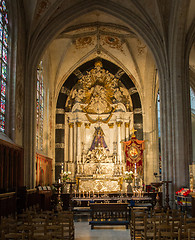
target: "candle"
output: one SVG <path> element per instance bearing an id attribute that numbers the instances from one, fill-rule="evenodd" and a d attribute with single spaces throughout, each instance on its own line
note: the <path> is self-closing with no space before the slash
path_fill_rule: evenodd
<path id="1" fill-rule="evenodd" d="M 142 188 L 142 177 L 140 180 L 140 185 Z"/>
<path id="2" fill-rule="evenodd" d="M 135 174 L 136 172 L 136 162 L 135 164 Z"/>

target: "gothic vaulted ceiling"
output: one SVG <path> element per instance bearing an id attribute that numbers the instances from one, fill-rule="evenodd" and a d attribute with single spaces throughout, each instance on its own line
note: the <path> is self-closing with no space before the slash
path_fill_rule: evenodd
<path id="1" fill-rule="evenodd" d="M 163 41 L 166 39 L 166 29 L 172 17 L 169 10 L 171 7 L 171 1 L 167 0 L 162 1 L 154 0 L 149 0 L 136 1 L 132 0 L 106 1 L 102 0 L 98 1 L 85 1 L 77 0 L 73 1 L 65 0 L 23 0 L 26 20 L 27 23 L 26 27 L 29 37 L 29 41 L 37 43 L 36 39 L 43 35 L 44 46 L 41 46 L 41 53 L 49 59 L 49 76 L 52 80 L 55 91 L 54 95 L 57 97 L 60 90 L 64 82 L 75 69 L 88 61 L 99 57 L 113 63 L 123 69 L 130 77 L 139 92 L 142 101 L 145 93 L 142 89 L 147 89 L 146 84 L 152 86 L 152 91 L 157 92 L 158 84 L 156 78 L 156 66 L 149 42 L 143 40 L 143 36 L 148 36 L 154 33 Z M 186 31 L 188 31 L 194 19 L 195 1 L 190 1 L 188 14 L 186 20 Z M 190 57 L 190 64 L 191 78 L 194 79 L 195 65 L 194 61 L 195 48 L 193 44 Z M 127 22 L 128 18 L 125 18 L 125 13 L 131 21 L 131 25 Z M 53 26 L 47 33 L 48 26 Z M 143 32 L 139 31 L 143 28 Z M 135 24 L 132 23 L 134 19 Z"/>

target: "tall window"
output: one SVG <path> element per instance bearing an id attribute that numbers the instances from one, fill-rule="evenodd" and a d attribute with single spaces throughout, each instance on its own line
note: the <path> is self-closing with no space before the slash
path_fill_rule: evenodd
<path id="1" fill-rule="evenodd" d="M 159 147 L 159 172 L 161 175 L 161 138 L 160 123 L 160 92 L 158 89 L 157 98 L 157 115 L 158 127 L 158 131 Z"/>
<path id="2" fill-rule="evenodd" d="M 7 67 L 8 60 L 7 62 L 8 48 L 8 17 L 6 5 L 6 1 L 4 0 L 0 0 L 0 78 L 1 90 L 1 94 L 0 117 L 0 130 L 1 132 L 5 132 L 5 122 L 6 106 L 7 78 L 7 71 L 8 65 Z"/>
<path id="3" fill-rule="evenodd" d="M 43 70 L 42 61 L 41 61 L 38 67 L 37 72 L 37 128 L 36 141 L 37 149 L 43 149 L 43 115 L 44 97 L 43 80 Z"/>
<path id="4" fill-rule="evenodd" d="M 192 88 L 190 88 L 190 92 L 191 102 L 191 110 L 193 113 L 194 115 L 195 113 L 195 93 Z"/>
<path id="5" fill-rule="evenodd" d="M 191 105 L 191 113 L 192 129 L 192 146 L 193 160 L 193 164 L 195 164 L 195 93 L 191 87 L 190 89 Z"/>

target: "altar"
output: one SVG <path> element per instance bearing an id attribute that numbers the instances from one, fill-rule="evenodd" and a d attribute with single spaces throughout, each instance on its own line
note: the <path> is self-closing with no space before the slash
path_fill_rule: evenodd
<path id="1" fill-rule="evenodd" d="M 119 177 L 109 177 L 105 175 L 101 174 L 97 175 L 93 175 L 92 177 L 80 177 L 78 180 L 79 191 L 81 192 L 85 191 L 86 192 L 101 192 L 101 193 L 110 191 L 110 189 L 115 192 L 119 192 L 120 190 L 120 181 Z"/>

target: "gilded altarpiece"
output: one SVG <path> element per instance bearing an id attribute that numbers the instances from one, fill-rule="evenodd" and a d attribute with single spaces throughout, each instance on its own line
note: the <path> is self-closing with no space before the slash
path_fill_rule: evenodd
<path id="1" fill-rule="evenodd" d="M 65 135 L 65 157 L 64 162 L 65 170 L 71 172 L 72 179 L 76 179 L 78 184 L 79 191 L 102 191 L 106 192 L 115 191 L 119 191 L 122 189 L 121 180 L 126 170 L 126 165 L 124 152 L 122 146 L 122 142 L 129 140 L 130 135 L 130 131 L 133 127 L 133 121 L 132 102 L 128 91 L 119 79 L 103 68 L 102 63 L 99 61 L 95 63 L 95 67 L 80 78 L 78 82 L 71 91 L 66 103 L 65 124 L 66 128 Z"/>

